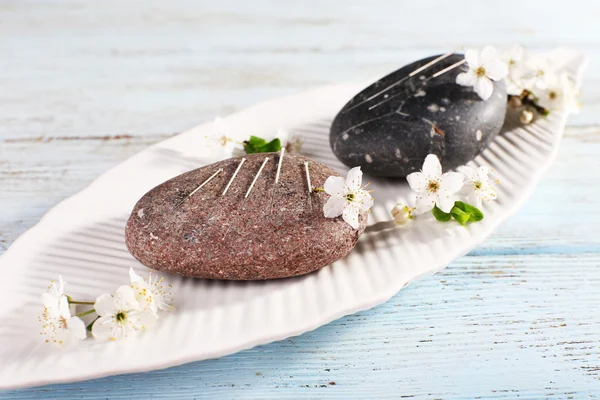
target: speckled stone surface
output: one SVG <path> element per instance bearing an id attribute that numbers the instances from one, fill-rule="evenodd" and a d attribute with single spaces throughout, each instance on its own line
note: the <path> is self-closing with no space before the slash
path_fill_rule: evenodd
<path id="1" fill-rule="evenodd" d="M 237 280 L 264 280 L 302 275 L 326 266 L 343 257 L 353 248 L 366 226 L 367 215 L 360 215 L 360 230 L 355 230 L 340 218 L 330 219 L 324 217 L 322 208 L 329 195 L 322 193 L 313 193 L 311 202 L 308 197 L 304 161 L 309 161 L 311 179 L 314 187 L 321 187 L 328 176 L 340 175 L 325 165 L 298 155 L 285 154 L 279 182 L 273 192 L 279 153 L 250 154 L 226 195 L 220 196 L 240 162 L 240 158 L 228 159 L 178 176 L 154 188 L 140 199 L 133 210 L 126 227 L 126 244 L 132 255 L 146 266 L 161 271 L 199 278 Z M 265 157 L 270 158 L 247 199 L 243 201 L 244 196 Z M 181 203 L 188 195 L 220 168 L 225 169 L 195 194 Z"/>
<path id="2" fill-rule="evenodd" d="M 409 78 L 369 101 L 361 103 L 404 78 L 410 73 L 438 56 L 433 56 L 408 65 L 390 74 L 365 89 L 346 104 L 333 121 L 330 132 L 330 144 L 335 155 L 345 164 L 351 167 L 360 166 L 368 174 L 391 177 L 403 177 L 420 169 L 427 154 L 436 154 L 441 160 L 444 170 L 453 169 L 468 162 L 485 149 L 501 129 L 505 117 L 507 96 L 504 81 L 495 82 L 493 95 L 486 101 L 481 100 L 471 87 L 461 86 L 455 83 L 456 76 L 467 67 L 463 65 L 436 78 L 428 79 L 435 73 L 463 59 L 462 55 L 454 54 L 413 77 Z"/>

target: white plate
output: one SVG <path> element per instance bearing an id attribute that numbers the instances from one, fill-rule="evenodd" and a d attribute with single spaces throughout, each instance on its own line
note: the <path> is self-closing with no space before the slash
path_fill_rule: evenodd
<path id="1" fill-rule="evenodd" d="M 482 241 L 526 200 L 543 172 L 554 159 L 567 115 L 555 113 L 523 129 L 508 120 L 503 132 L 475 163 L 490 165 L 500 182 L 499 199 L 486 207 L 484 221 L 464 228 L 455 223 L 441 224 L 424 217 L 403 229 L 379 230 L 395 201 L 408 199 L 406 183 L 370 178 L 376 203 L 369 221 L 372 226 L 348 257 L 315 273 L 292 279 L 264 282 L 222 282 L 166 277 L 172 283 L 177 310 L 161 318 L 157 329 L 126 343 L 103 343 L 87 340 L 77 347 L 63 350 L 42 343 L 37 317 L 40 310 L 39 297 L 49 282 L 60 273 L 68 281 L 70 294 L 77 298 L 92 299 L 127 282 L 127 270 L 132 266 L 139 272 L 147 269 L 129 255 L 124 243 L 124 226 L 133 205 L 147 190 L 169 178 L 214 160 L 204 138 L 214 130 L 214 124 L 205 124 L 151 147 L 104 174 L 83 191 L 57 205 L 33 228 L 16 241 L 0 260 L 0 389 L 88 379 L 121 373 L 145 371 L 221 356 L 309 331 L 338 318 L 383 303 L 415 278 L 438 271 Z M 260 104 L 226 118 L 228 125 L 239 138 L 252 134 L 269 135 L 282 127 L 301 134 L 305 141 L 303 153 L 345 173 L 346 169 L 333 155 L 328 144 L 329 123 L 339 110 L 364 84 L 331 86 Z M 564 49 L 549 54 L 559 68 L 566 68 L 578 82 L 586 59 L 579 54 Z"/>

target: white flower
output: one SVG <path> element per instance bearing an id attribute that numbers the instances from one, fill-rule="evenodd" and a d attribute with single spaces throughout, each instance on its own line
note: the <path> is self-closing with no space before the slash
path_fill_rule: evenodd
<path id="1" fill-rule="evenodd" d="M 360 212 L 367 212 L 372 206 L 374 201 L 369 192 L 365 190 L 361 187 L 362 179 L 362 172 L 360 167 L 354 167 L 349 171 L 345 180 L 341 177 L 332 176 L 328 177 L 324 184 L 324 191 L 331 196 L 324 205 L 324 216 L 327 218 L 335 218 L 342 215 L 344 221 L 357 230 L 359 226 L 359 216 Z"/>
<path id="2" fill-rule="evenodd" d="M 568 77 L 566 73 L 564 73 L 557 77 L 547 80 L 547 88 L 545 89 L 537 90 L 534 94 L 537 99 L 537 104 L 548 110 L 559 110 L 563 109 L 567 112 L 578 112 L 579 108 L 578 93 L 574 84 Z"/>
<path id="3" fill-rule="evenodd" d="M 436 204 L 443 212 L 448 213 L 450 212 L 455 203 L 454 194 L 458 192 L 463 185 L 463 175 L 455 172 L 449 172 L 442 175 L 442 168 L 439 159 L 434 154 L 429 154 L 425 160 L 421 172 L 416 172 L 409 174 L 406 178 L 412 190 L 417 193 L 416 207 L 414 211 L 415 214 L 421 214 L 432 210 Z"/>
<path id="4" fill-rule="evenodd" d="M 164 279 L 156 277 L 153 278 L 150 272 L 147 282 L 130 267 L 129 273 L 130 279 L 130 286 L 134 291 L 137 300 L 140 305 L 141 309 L 148 309 L 155 314 L 156 314 L 158 310 L 167 311 L 173 307 L 168 303 L 172 300 L 171 294 L 165 291 L 162 285 Z"/>
<path id="5" fill-rule="evenodd" d="M 284 147 L 288 153 L 300 153 L 302 146 L 304 142 L 301 137 L 295 134 L 285 130 L 279 129 L 276 137 L 280 139 L 282 147 Z"/>
<path id="6" fill-rule="evenodd" d="M 502 57 L 507 66 L 508 74 L 505 80 L 508 94 L 512 95 L 520 96 L 525 88 L 525 80 L 528 70 L 525 64 L 523 49 L 521 46 L 516 45 L 509 50 L 503 53 Z"/>
<path id="7" fill-rule="evenodd" d="M 69 301 L 67 295 L 60 295 L 58 298 L 58 304 L 54 310 L 54 303 L 47 306 L 45 302 L 44 311 L 40 320 L 42 323 L 42 334 L 45 338 L 46 342 L 55 344 L 60 347 L 66 347 L 78 341 L 86 338 L 86 326 L 80 318 L 71 315 Z M 61 279 L 61 285 L 64 287 Z"/>
<path id="8" fill-rule="evenodd" d="M 540 89 L 544 90 L 554 85 L 557 81 L 557 77 L 552 67 L 550 61 L 545 57 L 540 55 L 529 58 L 525 63 L 526 71 L 524 75 L 524 87 L 535 94 Z"/>
<path id="9" fill-rule="evenodd" d="M 211 147 L 221 152 L 226 155 L 231 155 L 236 145 L 236 143 L 233 139 L 228 136 L 228 130 L 225 122 L 221 117 L 216 117 L 214 123 L 215 129 L 207 138 L 209 139 Z"/>
<path id="10" fill-rule="evenodd" d="M 465 54 L 465 58 L 467 62 L 468 68 L 467 72 L 460 73 L 456 78 L 456 83 L 463 86 L 472 86 L 477 94 L 484 100 L 489 99 L 493 92 L 494 86 L 492 81 L 502 80 L 508 73 L 506 64 L 501 61 L 497 55 L 496 50 L 490 46 L 486 46 L 481 52 L 471 49 L 466 50 Z"/>
<path id="11" fill-rule="evenodd" d="M 398 203 L 392 208 L 391 212 L 394 222 L 399 225 L 403 225 L 409 222 L 413 219 L 412 213 L 412 209 L 402 203 Z"/>
<path id="12" fill-rule="evenodd" d="M 60 274 L 58 277 L 58 285 L 56 281 L 52 280 L 51 284 L 48 287 L 47 291 L 42 294 L 41 299 L 42 303 L 46 309 L 48 314 L 56 317 L 60 315 L 60 307 L 62 299 L 67 299 L 67 306 L 68 304 L 68 299 L 64 292 L 65 282 Z"/>
<path id="13" fill-rule="evenodd" d="M 496 191 L 491 186 L 488 180 L 489 168 L 486 166 L 482 166 L 476 169 L 467 166 L 463 166 L 458 169 L 465 177 L 467 182 L 461 191 L 467 198 L 471 202 L 475 202 L 476 207 L 481 207 L 482 201 L 488 201 L 495 200 L 497 197 Z"/>
<path id="14" fill-rule="evenodd" d="M 113 295 L 107 294 L 103 294 L 96 300 L 95 309 L 99 317 L 94 323 L 92 327 L 92 333 L 94 338 L 102 340 L 117 340 L 130 337 L 137 335 L 139 331 L 151 328 L 156 322 L 157 318 L 150 310 L 142 308 L 136 299 L 136 295 L 133 289 L 129 286 L 122 286 L 117 289 Z"/>

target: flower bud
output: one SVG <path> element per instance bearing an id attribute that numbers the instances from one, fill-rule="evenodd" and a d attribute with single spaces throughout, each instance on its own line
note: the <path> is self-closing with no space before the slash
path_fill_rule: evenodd
<path id="1" fill-rule="evenodd" d="M 514 109 L 517 109 L 521 107 L 522 106 L 522 102 L 520 98 L 517 96 L 510 96 L 509 102 L 509 106 Z"/>
<path id="2" fill-rule="evenodd" d="M 393 219 L 396 224 L 401 225 L 405 224 L 413 219 L 412 213 L 412 209 L 402 203 L 398 203 L 392 208 L 391 212 Z"/>
<path id="3" fill-rule="evenodd" d="M 522 110 L 519 117 L 521 123 L 526 124 L 528 124 L 532 122 L 533 118 L 533 112 L 529 110 Z"/>

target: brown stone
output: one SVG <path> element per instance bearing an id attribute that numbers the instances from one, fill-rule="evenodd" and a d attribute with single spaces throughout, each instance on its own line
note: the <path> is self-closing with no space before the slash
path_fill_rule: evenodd
<path id="1" fill-rule="evenodd" d="M 324 267 L 345 256 L 355 245 L 366 226 L 367 215 L 360 215 L 360 227 L 356 231 L 339 217 L 332 219 L 323 217 L 323 205 L 329 196 L 324 193 L 314 193 L 308 197 L 304 162 L 309 160 L 310 174 L 313 187 L 322 187 L 327 177 L 340 175 L 325 165 L 298 155 L 286 154 L 283 160 L 279 183 L 274 186 L 279 154 L 275 153 L 250 154 L 225 196 L 220 196 L 240 162 L 242 158 L 232 158 L 182 174 L 156 187 L 143 196 L 134 207 L 126 227 L 126 244 L 132 255 L 146 266 L 160 271 L 198 278 L 235 280 L 264 280 L 302 275 Z M 245 202 L 244 196 L 266 156 L 269 160 Z M 224 170 L 192 196 L 187 196 L 220 168 Z"/>

